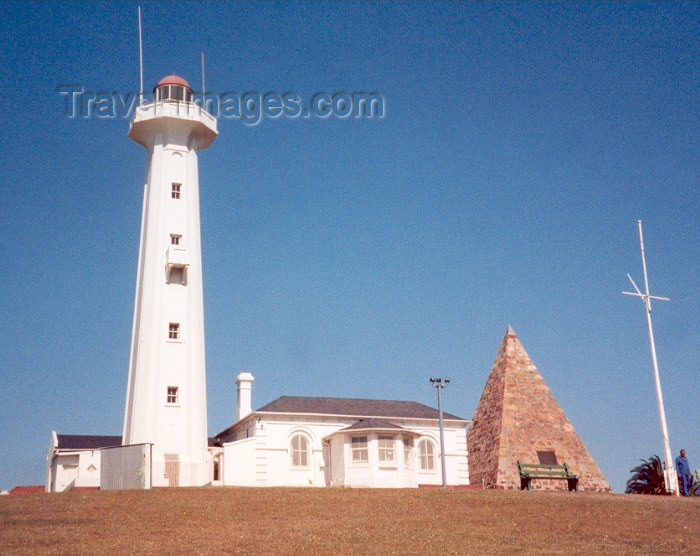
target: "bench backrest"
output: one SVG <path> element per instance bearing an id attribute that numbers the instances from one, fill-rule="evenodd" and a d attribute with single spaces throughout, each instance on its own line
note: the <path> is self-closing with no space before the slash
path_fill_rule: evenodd
<path id="1" fill-rule="evenodd" d="M 536 474 L 538 473 L 546 475 L 558 476 L 560 475 L 568 477 L 573 476 L 570 471 L 567 463 L 560 464 L 550 464 L 528 463 L 519 461 L 517 462 L 519 473 L 522 475 Z"/>

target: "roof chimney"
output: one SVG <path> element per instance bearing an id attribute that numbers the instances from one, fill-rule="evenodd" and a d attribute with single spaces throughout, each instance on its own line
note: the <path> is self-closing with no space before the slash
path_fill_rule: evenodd
<path id="1" fill-rule="evenodd" d="M 252 412 L 252 383 L 254 380 L 253 374 L 245 372 L 240 374 L 236 377 L 237 391 L 237 418 L 236 423 Z"/>

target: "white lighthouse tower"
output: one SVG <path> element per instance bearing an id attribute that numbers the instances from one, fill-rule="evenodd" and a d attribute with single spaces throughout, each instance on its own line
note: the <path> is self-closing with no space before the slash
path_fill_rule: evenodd
<path id="1" fill-rule="evenodd" d="M 174 74 L 162 79 L 154 89 L 154 102 L 138 106 L 131 121 L 129 137 L 148 150 L 147 176 L 145 185 L 131 350 L 123 438 L 123 444 L 152 443 L 152 486 L 201 486 L 211 481 L 211 461 L 208 453 L 207 430 L 204 326 L 200 226 L 198 165 L 197 150 L 207 148 L 217 135 L 216 119 L 193 103 L 193 91 L 185 80 Z"/>

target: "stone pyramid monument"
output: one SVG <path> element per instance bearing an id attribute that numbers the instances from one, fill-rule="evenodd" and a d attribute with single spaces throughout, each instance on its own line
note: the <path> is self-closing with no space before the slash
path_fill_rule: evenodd
<path id="1" fill-rule="evenodd" d="M 517 467 L 517 460 L 529 463 L 567 463 L 571 471 L 579 476 L 579 490 L 592 491 L 610 491 L 609 485 L 514 332 L 509 326 L 482 394 L 468 432 L 469 471 L 471 483 L 489 488 L 520 489 L 520 480 Z M 531 482 L 534 489 L 567 489 L 567 481 L 548 479 L 536 479 Z"/>

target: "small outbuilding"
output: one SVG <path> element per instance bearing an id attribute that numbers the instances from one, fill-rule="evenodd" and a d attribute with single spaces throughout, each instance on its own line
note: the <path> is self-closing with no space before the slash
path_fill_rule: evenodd
<path id="1" fill-rule="evenodd" d="M 56 431 L 52 431 L 50 444 L 47 457 L 45 492 L 61 492 L 78 488 L 100 488 L 101 449 L 121 445 L 122 436 L 77 435 L 57 434 Z"/>

